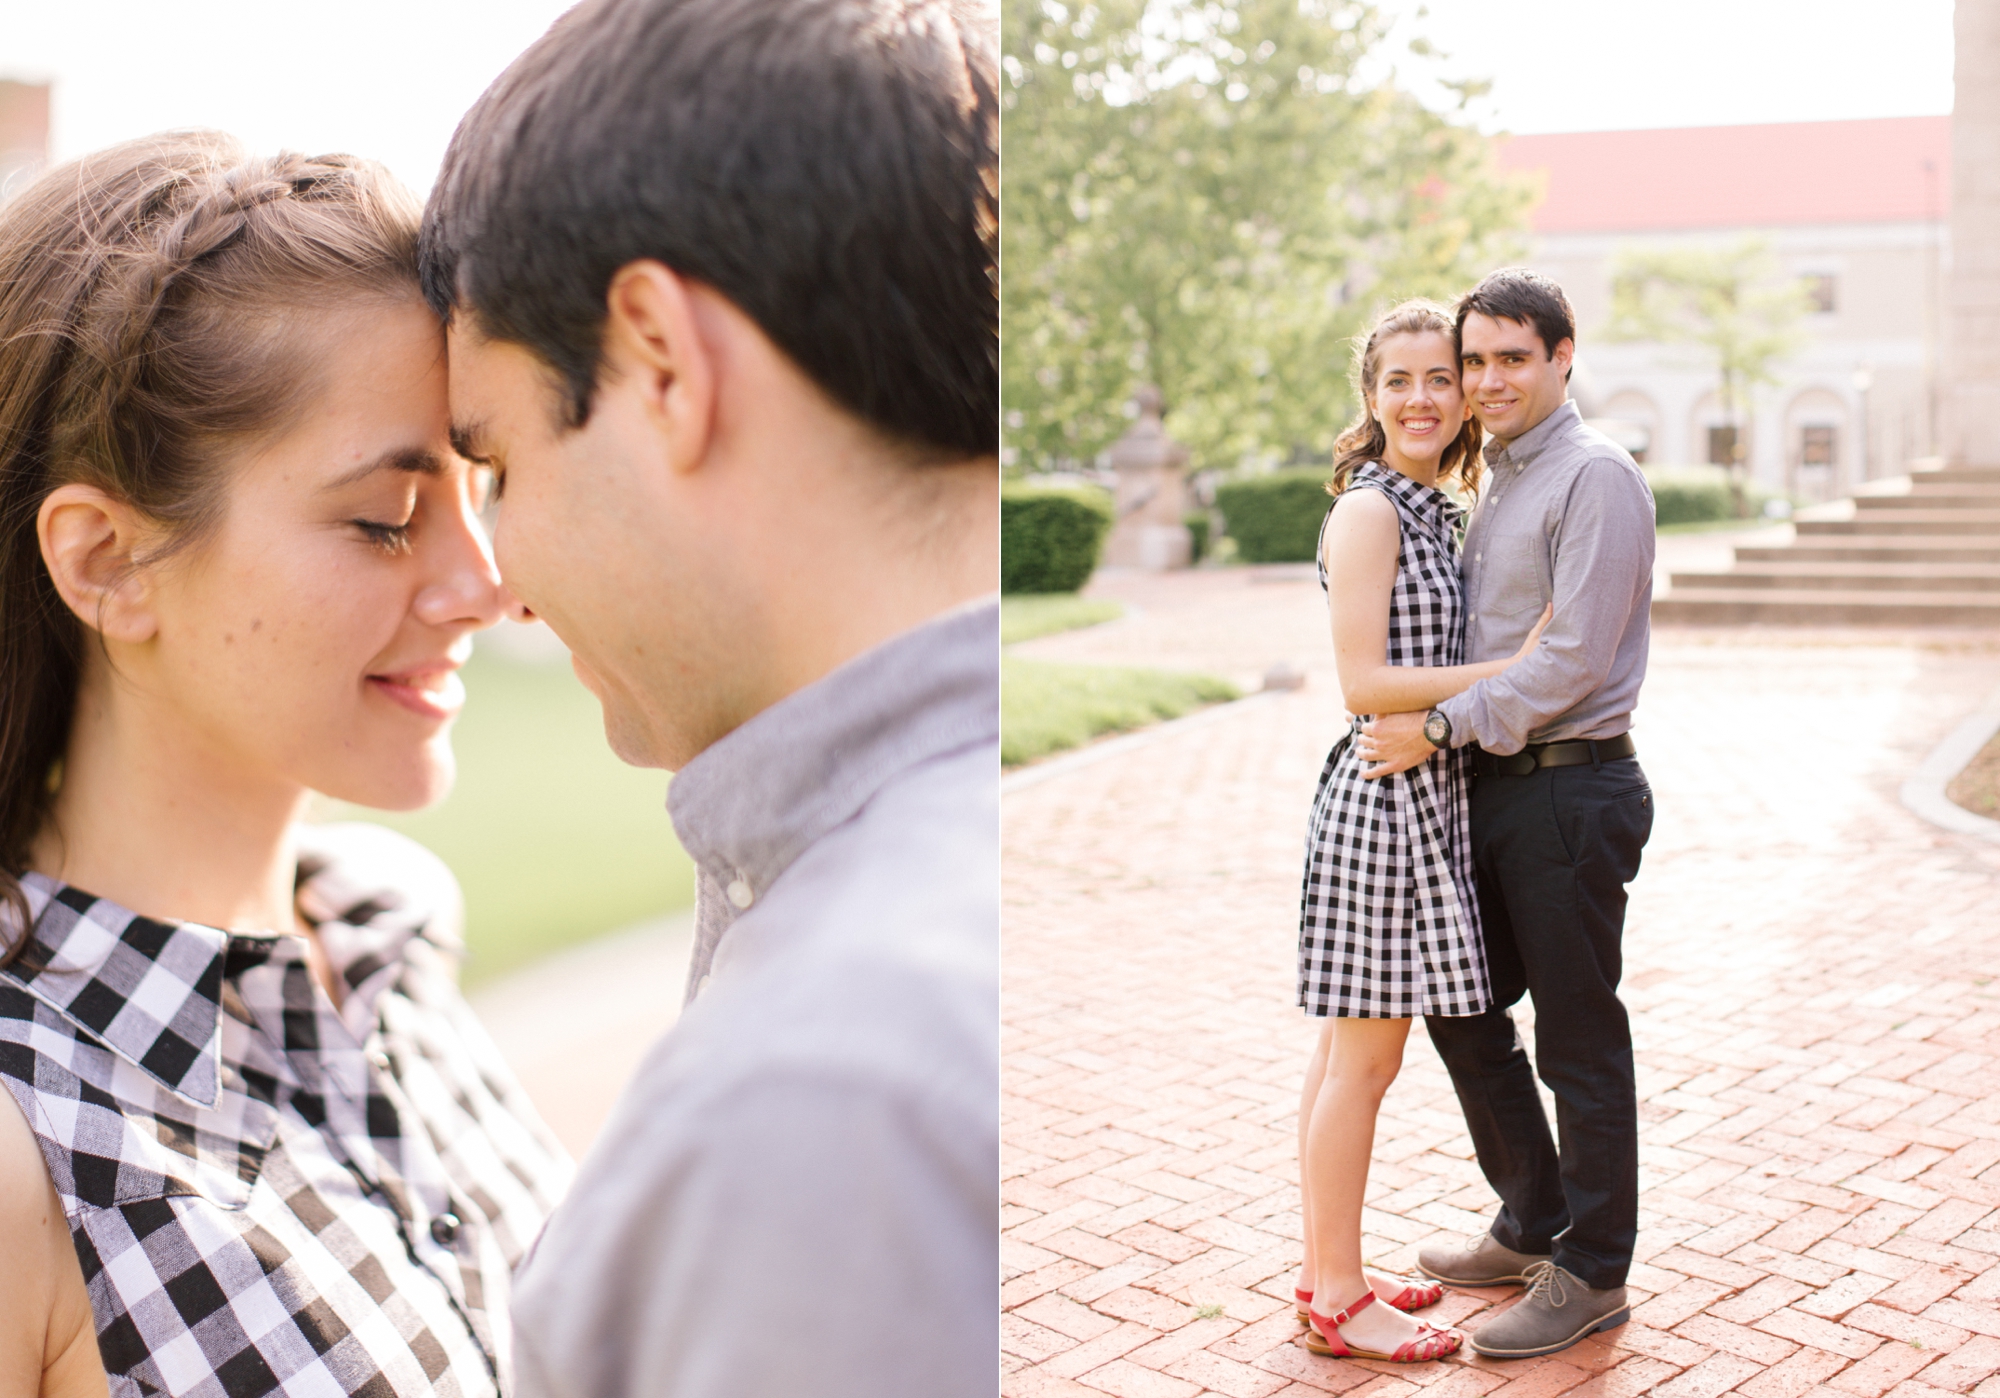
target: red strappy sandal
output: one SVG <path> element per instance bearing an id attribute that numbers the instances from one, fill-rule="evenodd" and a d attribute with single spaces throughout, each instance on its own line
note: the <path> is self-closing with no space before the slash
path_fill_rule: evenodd
<path id="1" fill-rule="evenodd" d="M 1405 1283 L 1402 1290 L 1394 1297 L 1387 1300 L 1387 1304 L 1400 1311 L 1408 1313 L 1429 1307 L 1442 1299 L 1445 1287 L 1437 1282 Z M 1300 1323 L 1309 1325 L 1309 1313 L 1313 1292 L 1295 1286 L 1296 1315 Z"/>
<path id="2" fill-rule="evenodd" d="M 1306 1345 L 1310 1352 L 1336 1358 L 1352 1358 L 1398 1363 L 1421 1363 L 1441 1359 L 1459 1351 L 1464 1338 L 1455 1331 L 1441 1330 L 1419 1321 L 1420 1334 L 1388 1354 L 1351 1348 L 1338 1334 L 1338 1327 L 1351 1319 L 1377 1299 L 1372 1289 L 1332 1317 L 1310 1311 Z"/>

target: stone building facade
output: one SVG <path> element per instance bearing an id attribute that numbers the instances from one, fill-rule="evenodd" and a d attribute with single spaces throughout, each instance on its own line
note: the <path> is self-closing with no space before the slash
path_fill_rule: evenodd
<path id="1" fill-rule="evenodd" d="M 1801 322 L 1802 346 L 1778 367 L 1778 384 L 1756 390 L 1744 445 L 1754 479 L 1807 500 L 1825 498 L 1943 452 L 1953 210 L 1952 117 L 1941 116 L 1749 126 L 1517 136 L 1500 147 L 1502 167 L 1540 176 L 1546 192 L 1533 216 L 1530 264 L 1563 284 L 1577 313 L 1580 345 L 1572 396 L 1650 464 L 1674 465 L 1726 460 L 1729 443 L 1716 370 L 1690 347 L 1607 341 L 1613 267 L 1624 250 L 1735 246 L 1751 236 L 1766 242 L 1783 270 L 1799 277 L 1813 308 Z"/>

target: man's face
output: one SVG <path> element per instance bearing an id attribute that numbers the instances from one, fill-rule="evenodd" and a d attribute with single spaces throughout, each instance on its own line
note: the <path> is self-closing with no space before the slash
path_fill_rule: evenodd
<path id="1" fill-rule="evenodd" d="M 1486 316 L 1476 312 L 1466 316 L 1460 338 L 1464 390 L 1484 430 L 1502 441 L 1510 441 L 1533 429 L 1566 401 L 1566 378 L 1574 353 L 1573 342 L 1564 338 L 1550 353 L 1532 324 Z"/>
<path id="2" fill-rule="evenodd" d="M 728 704 L 727 646 L 714 633 L 731 611 L 700 528 L 688 525 L 633 391 L 615 381 L 599 386 L 588 423 L 576 431 L 563 427 L 566 394 L 555 375 L 527 350 L 455 324 L 449 333 L 449 388 L 454 440 L 464 454 L 494 468 L 499 494 L 493 552 L 509 589 L 567 644 L 578 677 L 602 702 L 609 745 L 628 764 L 677 769 L 730 726 L 713 715 Z"/>

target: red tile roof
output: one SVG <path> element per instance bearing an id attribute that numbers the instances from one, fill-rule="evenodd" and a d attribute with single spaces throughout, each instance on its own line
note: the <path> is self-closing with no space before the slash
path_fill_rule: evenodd
<path id="1" fill-rule="evenodd" d="M 1498 157 L 1503 170 L 1547 172 L 1547 195 L 1531 219 L 1537 233 L 1615 232 L 1924 220 L 1948 217 L 1950 202 L 1950 116 L 1927 116 L 1820 122 L 1515 136 L 1500 143 Z"/>

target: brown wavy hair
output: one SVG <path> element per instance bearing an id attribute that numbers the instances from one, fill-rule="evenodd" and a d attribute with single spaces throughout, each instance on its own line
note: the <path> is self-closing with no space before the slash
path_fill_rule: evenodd
<path id="1" fill-rule="evenodd" d="M 1434 301 L 1420 298 L 1401 303 L 1377 319 L 1355 359 L 1351 381 L 1362 404 L 1358 416 L 1335 441 L 1333 474 L 1326 487 L 1328 494 L 1338 496 L 1346 489 L 1355 469 L 1367 462 L 1380 461 L 1386 448 L 1386 434 L 1370 408 L 1380 367 L 1380 347 L 1385 340 L 1402 334 L 1437 333 L 1457 345 L 1456 325 L 1451 311 Z M 1466 419 L 1455 438 L 1444 447 L 1437 480 L 1440 488 L 1455 479 L 1468 494 L 1476 497 L 1483 471 L 1483 431 L 1475 417 Z"/>
<path id="2" fill-rule="evenodd" d="M 22 884 L 34 842 L 50 818 L 91 633 L 61 601 L 41 556 L 36 522 L 42 501 L 61 484 L 88 483 L 131 505 L 159 530 L 163 542 L 149 562 L 197 541 L 222 516 L 231 459 L 288 428 L 319 388 L 318 359 L 327 314 L 356 305 L 421 299 L 416 261 L 421 207 L 379 166 L 346 155 L 251 157 L 229 136 L 185 131 L 130 142 L 49 171 L 0 208 L 0 945 L 5 966 L 31 941 Z"/>

